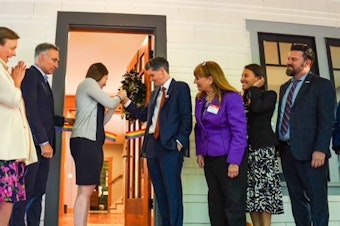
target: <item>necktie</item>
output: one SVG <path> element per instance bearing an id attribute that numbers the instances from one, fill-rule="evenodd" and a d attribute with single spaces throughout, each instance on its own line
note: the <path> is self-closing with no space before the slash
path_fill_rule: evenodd
<path id="1" fill-rule="evenodd" d="M 161 109 L 163 106 L 165 101 L 165 97 L 166 93 L 165 94 L 166 88 L 164 87 L 162 87 L 162 94 L 160 103 L 159 108 L 157 120 L 154 133 L 154 137 L 156 140 L 159 136 L 160 132 L 160 116 L 159 118 Z"/>
<path id="2" fill-rule="evenodd" d="M 45 83 L 49 82 L 48 81 L 48 77 L 49 76 L 45 75 L 44 76 Z"/>
<path id="3" fill-rule="evenodd" d="M 290 113 L 293 102 L 293 96 L 295 89 L 297 85 L 300 80 L 294 80 L 291 88 L 288 94 L 285 106 L 283 118 L 282 116 L 281 129 L 281 131 L 280 129 L 282 135 L 285 135 L 288 131 L 289 121 L 290 117 Z"/>

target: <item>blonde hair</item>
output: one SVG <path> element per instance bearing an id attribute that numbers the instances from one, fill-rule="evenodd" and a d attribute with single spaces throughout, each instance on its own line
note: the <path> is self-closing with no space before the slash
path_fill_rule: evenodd
<path id="1" fill-rule="evenodd" d="M 217 95 L 220 102 L 221 102 L 222 98 L 222 93 L 223 91 L 228 92 L 234 92 L 239 93 L 237 89 L 232 86 L 227 80 L 223 71 L 219 65 L 216 62 L 212 61 L 206 61 L 196 66 L 194 70 L 194 77 L 199 78 L 212 76 L 213 80 L 212 86 L 213 90 L 216 94 Z M 205 93 L 206 92 L 200 92 L 196 95 L 198 99 L 202 99 L 202 98 Z"/>

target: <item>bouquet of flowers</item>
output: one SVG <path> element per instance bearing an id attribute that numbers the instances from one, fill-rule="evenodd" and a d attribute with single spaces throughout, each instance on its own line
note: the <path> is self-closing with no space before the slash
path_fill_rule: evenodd
<path id="1" fill-rule="evenodd" d="M 143 82 L 141 77 L 138 72 L 134 71 L 129 71 L 131 72 L 127 72 L 121 77 L 123 77 L 123 81 L 121 81 L 123 90 L 126 90 L 127 94 L 127 95 L 131 101 L 137 105 L 137 107 L 142 107 L 145 105 L 146 91 L 146 86 Z M 136 120 L 131 114 L 123 109 L 122 117 L 125 115 L 126 120 L 132 122 Z"/>

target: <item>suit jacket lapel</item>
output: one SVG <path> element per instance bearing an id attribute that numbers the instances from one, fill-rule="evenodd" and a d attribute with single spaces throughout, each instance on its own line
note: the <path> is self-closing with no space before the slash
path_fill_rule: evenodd
<path id="1" fill-rule="evenodd" d="M 151 98 L 151 102 L 149 103 L 151 103 L 150 107 L 151 105 L 151 110 L 153 111 L 157 102 L 157 98 L 160 91 L 160 87 L 158 88 L 154 91 L 152 96 Z"/>
<path id="2" fill-rule="evenodd" d="M 164 107 L 168 101 L 168 99 L 172 96 L 171 94 L 173 93 L 175 85 L 176 85 L 176 82 L 173 78 L 169 86 L 168 90 L 166 90 L 166 97 L 163 107 L 164 109 Z"/>
<path id="3" fill-rule="evenodd" d="M 157 87 L 152 93 L 149 104 L 148 117 L 148 125 L 150 125 L 152 120 L 153 115 L 156 103 L 157 103 L 157 98 L 159 94 L 160 91 L 161 93 L 161 87 Z M 166 98 L 164 104 L 162 108 L 164 108 L 170 96 L 174 89 L 175 83 L 176 83 L 174 79 L 173 78 L 169 86 L 168 90 L 166 90 Z"/>
<path id="4" fill-rule="evenodd" d="M 291 81 L 290 79 L 289 81 L 288 81 L 282 85 L 282 86 L 279 98 L 279 103 L 282 103 L 283 96 L 284 96 L 288 88 Z"/>
<path id="5" fill-rule="evenodd" d="M 32 66 L 31 66 L 32 68 L 35 72 L 38 77 L 39 80 L 41 85 L 43 88 L 47 96 L 51 97 L 47 99 L 51 100 L 50 101 L 50 103 L 53 109 L 54 106 L 53 99 L 53 96 L 51 88 L 49 84 L 47 83 L 49 82 L 45 82 L 44 76 L 41 73 L 36 67 Z"/>
<path id="6" fill-rule="evenodd" d="M 152 121 L 152 119 L 155 107 L 157 100 L 158 93 L 160 92 L 160 87 L 158 88 L 152 92 L 148 107 L 148 113 L 147 120 L 148 124 L 147 122 L 148 128 L 151 125 Z"/>
<path id="7" fill-rule="evenodd" d="M 293 106 L 300 100 L 304 92 L 309 88 L 312 81 L 313 76 L 310 72 L 306 77 L 302 84 L 298 93 L 293 104 Z"/>
<path id="8" fill-rule="evenodd" d="M 51 88 L 49 84 L 47 84 L 49 83 L 44 81 L 43 80 L 42 85 L 47 95 L 51 97 L 49 99 L 50 101 L 52 107 L 53 105 L 53 96 Z"/>
<path id="9" fill-rule="evenodd" d="M 203 121 L 203 117 L 204 117 L 203 113 L 205 106 L 206 102 L 205 100 L 205 96 L 203 96 L 202 99 L 198 100 L 196 100 L 196 111 L 195 111 L 197 122 L 200 126 L 202 131 L 206 135 L 205 123 L 204 125 Z"/>

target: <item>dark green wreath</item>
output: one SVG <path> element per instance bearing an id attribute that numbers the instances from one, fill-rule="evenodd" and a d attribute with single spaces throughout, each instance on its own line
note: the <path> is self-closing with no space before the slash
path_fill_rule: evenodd
<path id="1" fill-rule="evenodd" d="M 131 72 L 127 72 L 121 77 L 123 77 L 123 81 L 121 81 L 123 90 L 126 90 L 127 94 L 127 95 L 131 101 L 137 105 L 137 107 L 144 107 L 145 103 L 146 93 L 146 86 L 143 82 L 141 77 L 140 77 L 138 72 L 134 71 L 129 71 Z M 124 112 L 126 120 L 131 121 L 135 121 L 136 119 L 128 112 L 124 110 Z"/>

